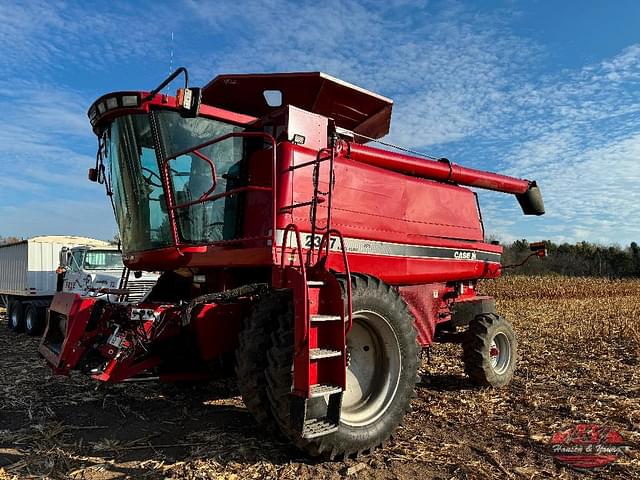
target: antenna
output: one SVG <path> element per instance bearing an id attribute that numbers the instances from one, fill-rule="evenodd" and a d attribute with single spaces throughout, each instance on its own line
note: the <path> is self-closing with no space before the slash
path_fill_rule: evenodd
<path id="1" fill-rule="evenodd" d="M 171 34 L 171 38 L 170 57 L 169 72 L 169 76 L 172 74 L 173 70 L 174 49 L 174 33 L 172 30 Z M 169 92 L 165 91 L 165 95 Z"/>

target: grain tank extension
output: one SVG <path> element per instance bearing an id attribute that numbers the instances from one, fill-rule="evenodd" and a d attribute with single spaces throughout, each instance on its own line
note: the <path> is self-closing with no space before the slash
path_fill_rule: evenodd
<path id="1" fill-rule="evenodd" d="M 386 151 L 370 145 L 389 131 L 393 101 L 321 73 L 219 75 L 203 88 L 189 88 L 186 70 L 180 69 L 152 91 L 113 92 L 97 99 L 88 114 L 99 143 L 98 159 L 88 178 L 104 184 L 114 206 L 126 265 L 133 270 L 164 271 L 151 293 L 141 303 L 120 304 L 60 293 L 51 306 L 50 329 L 65 341 L 54 352 L 45 337 L 40 348 L 58 374 L 80 368 L 98 381 L 115 382 L 145 377 L 172 380 L 206 378 L 232 369 L 248 409 L 262 426 L 278 429 L 309 454 L 339 458 L 374 448 L 386 441 L 407 413 L 414 390 L 420 351 L 435 342 L 461 343 L 466 371 L 473 383 L 501 388 L 511 380 L 516 362 L 516 339 L 510 324 L 496 313 L 494 299 L 476 294 L 476 280 L 500 276 L 502 247 L 486 242 L 478 202 L 471 186 L 515 195 L 525 214 L 544 214 L 541 192 L 535 182 L 458 166 L 444 159 L 435 160 Z M 186 83 L 173 97 L 160 92 L 183 73 Z"/>

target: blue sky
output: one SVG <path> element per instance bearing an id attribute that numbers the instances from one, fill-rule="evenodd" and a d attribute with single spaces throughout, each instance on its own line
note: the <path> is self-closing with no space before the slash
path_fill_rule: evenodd
<path id="1" fill-rule="evenodd" d="M 512 196 L 482 192 L 480 196 L 487 232 L 505 240 L 519 238 L 628 244 L 640 240 L 640 32 L 640 1 L 492 1 L 470 2 L 389 0 L 382 2 L 349 0 L 314 2 L 274 1 L 85 2 L 15 2 L 0 0 L 0 235 L 77 234 L 110 239 L 116 231 L 111 208 L 102 188 L 85 180 L 87 168 L 93 164 L 96 144 L 86 118 L 87 107 L 101 94 L 120 89 L 150 89 L 169 72 L 173 33 L 173 66 L 188 66 L 194 84 L 203 84 L 219 73 L 320 70 L 391 98 L 395 101 L 391 132 L 386 140 L 450 159 L 460 164 L 536 179 L 541 185 L 548 213 L 541 218 L 523 217 Z"/>

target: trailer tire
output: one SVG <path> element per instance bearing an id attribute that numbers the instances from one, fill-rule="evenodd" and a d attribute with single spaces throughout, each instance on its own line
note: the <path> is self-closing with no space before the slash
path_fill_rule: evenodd
<path id="1" fill-rule="evenodd" d="M 505 319 L 495 314 L 483 314 L 475 317 L 470 323 L 463 342 L 463 356 L 465 371 L 473 383 L 479 386 L 499 388 L 506 386 L 513 377 L 517 362 L 517 340 L 512 327 Z"/>
<path id="2" fill-rule="evenodd" d="M 352 278 L 352 305 L 354 326 L 347 336 L 347 345 L 358 345 L 365 330 L 370 334 L 371 346 L 366 343 L 362 349 L 348 351 L 351 367 L 347 366 L 347 389 L 343 394 L 340 423 L 337 432 L 310 439 L 304 438 L 293 428 L 289 408 L 289 398 L 292 386 L 293 340 L 293 307 L 290 300 L 287 314 L 279 316 L 278 328 L 274 333 L 267 366 L 268 392 L 273 412 L 282 432 L 292 440 L 298 448 L 313 456 L 321 456 L 331 459 L 348 457 L 371 451 L 385 443 L 401 423 L 405 415 L 410 409 L 410 402 L 414 395 L 417 376 L 419 347 L 417 343 L 413 317 L 409 311 L 407 305 L 396 290 L 374 277 L 354 274 Z M 355 360 L 356 352 L 365 351 L 382 364 L 371 369 L 375 374 L 366 388 L 366 375 L 354 369 L 356 365 L 363 365 Z M 364 388 L 349 389 L 350 381 Z M 369 397 L 365 400 L 357 395 L 364 390 Z M 344 292 L 346 280 L 340 279 Z M 386 369 L 388 376 L 381 375 Z"/>
<path id="3" fill-rule="evenodd" d="M 239 335 L 239 341 L 235 357 L 235 370 L 238 388 L 246 407 L 260 425 L 269 431 L 277 431 L 277 425 L 271 411 L 266 389 L 265 367 L 267 360 L 267 352 L 271 346 L 271 335 L 276 325 L 276 319 L 286 307 L 286 298 L 281 294 L 273 293 L 258 301 L 250 315 L 243 319 L 243 327 Z"/>
<path id="4" fill-rule="evenodd" d="M 24 311 L 24 325 L 26 333 L 30 336 L 37 336 L 43 333 L 44 326 L 44 322 L 45 310 L 34 305 L 30 303 L 26 305 Z"/>
<path id="5" fill-rule="evenodd" d="M 15 300 L 9 303 L 8 320 L 9 328 L 16 333 L 20 333 L 24 331 L 24 306 L 19 300 Z"/>
<path id="6" fill-rule="evenodd" d="M 9 330 L 12 330 L 11 326 L 12 327 L 10 319 L 11 311 L 13 302 L 11 300 L 7 300 L 5 306 L 6 304 L 5 315 L 6 321 L 6 325 Z"/>

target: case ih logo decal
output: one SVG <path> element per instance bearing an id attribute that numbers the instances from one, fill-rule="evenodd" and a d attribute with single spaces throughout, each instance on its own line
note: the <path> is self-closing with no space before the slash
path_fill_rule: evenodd
<path id="1" fill-rule="evenodd" d="M 626 453 L 630 449 L 625 444 L 622 436 L 618 432 L 607 427 L 595 424 L 579 424 L 574 427 L 565 431 L 555 433 L 550 440 L 553 457 L 559 462 L 577 469 L 591 469 L 603 467 L 616 461 L 618 457 Z"/>
<path id="2" fill-rule="evenodd" d="M 476 260 L 477 256 L 477 255 L 475 251 L 455 251 L 454 254 L 454 259 L 471 260 Z"/>

